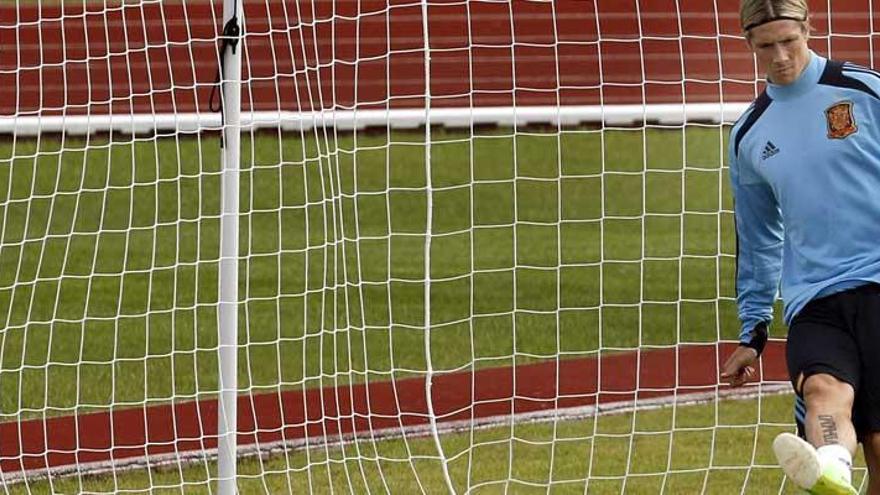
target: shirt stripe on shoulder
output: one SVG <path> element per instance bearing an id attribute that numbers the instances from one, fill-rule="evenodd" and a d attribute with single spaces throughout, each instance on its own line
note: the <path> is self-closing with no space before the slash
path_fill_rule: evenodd
<path id="1" fill-rule="evenodd" d="M 880 73 L 870 68 L 849 62 L 844 62 L 843 66 L 843 70 L 846 71 L 869 74 L 880 78 Z"/>
<path id="2" fill-rule="evenodd" d="M 865 71 L 854 69 L 851 65 L 845 68 L 843 62 L 829 60 L 826 64 L 825 68 L 818 82 L 819 84 L 851 89 L 861 91 L 874 97 L 880 100 L 880 96 L 869 86 L 859 79 L 844 74 L 844 70 L 876 75 L 873 71 Z"/>
<path id="3" fill-rule="evenodd" d="M 738 156 L 740 143 L 746 134 L 750 129 L 767 109 L 773 100 L 767 95 L 766 91 L 763 91 L 755 101 L 750 112 L 743 123 L 738 129 L 734 139 L 734 145 L 735 155 Z"/>

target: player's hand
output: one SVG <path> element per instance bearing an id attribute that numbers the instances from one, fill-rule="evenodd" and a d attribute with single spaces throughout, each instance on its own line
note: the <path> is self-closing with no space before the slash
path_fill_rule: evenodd
<path id="1" fill-rule="evenodd" d="M 758 357 L 756 350 L 740 344 L 728 358 L 722 367 L 720 377 L 721 381 L 727 383 L 732 387 L 739 387 L 753 378 L 757 374 L 754 365 Z"/>

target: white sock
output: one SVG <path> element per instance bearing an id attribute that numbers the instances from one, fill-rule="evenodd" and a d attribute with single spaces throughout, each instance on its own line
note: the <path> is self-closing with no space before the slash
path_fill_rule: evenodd
<path id="1" fill-rule="evenodd" d="M 837 463 L 841 466 L 847 468 L 841 471 L 846 472 L 847 481 L 851 483 L 852 456 L 847 448 L 839 444 L 829 444 L 818 448 L 817 453 L 820 460 L 820 463 L 824 465 L 829 462 Z"/>

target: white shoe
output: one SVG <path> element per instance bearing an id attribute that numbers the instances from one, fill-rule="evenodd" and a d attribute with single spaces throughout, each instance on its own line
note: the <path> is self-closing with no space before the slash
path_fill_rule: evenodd
<path id="1" fill-rule="evenodd" d="M 796 435 L 789 433 L 782 433 L 776 437 L 773 443 L 773 450 L 780 465 L 787 477 L 799 487 L 814 495 L 857 495 L 858 493 L 847 479 L 846 473 L 842 471 L 841 465 L 834 463 L 828 463 L 823 466 L 814 447 Z"/>

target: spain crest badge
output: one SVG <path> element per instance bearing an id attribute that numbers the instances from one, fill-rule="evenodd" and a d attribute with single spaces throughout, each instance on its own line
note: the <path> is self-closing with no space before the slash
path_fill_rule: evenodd
<path id="1" fill-rule="evenodd" d="M 827 136 L 830 139 L 843 139 L 858 131 L 858 127 L 854 118 L 853 107 L 854 105 L 852 101 L 840 101 L 828 107 L 825 111 L 828 131 Z"/>

